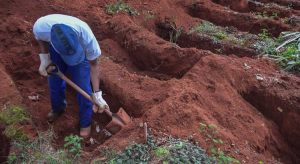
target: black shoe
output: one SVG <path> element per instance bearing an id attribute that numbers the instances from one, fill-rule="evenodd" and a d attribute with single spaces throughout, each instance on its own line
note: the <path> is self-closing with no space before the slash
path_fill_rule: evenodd
<path id="1" fill-rule="evenodd" d="M 49 123 L 52 123 L 60 117 L 58 116 L 60 116 L 64 113 L 64 109 L 63 111 L 58 113 L 54 113 L 53 111 L 49 112 L 47 116 L 47 119 Z"/>

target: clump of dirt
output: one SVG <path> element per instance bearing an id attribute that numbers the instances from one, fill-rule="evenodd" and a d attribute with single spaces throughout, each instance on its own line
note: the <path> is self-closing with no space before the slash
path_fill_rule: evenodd
<path id="1" fill-rule="evenodd" d="M 231 9 L 223 6 L 226 1 L 213 1 L 209 0 L 187 1 L 180 0 L 175 2 L 171 0 L 151 1 L 146 0 L 139 2 L 130 0 L 125 2 L 137 10 L 139 15 L 131 16 L 124 12 L 112 16 L 105 13 L 105 5 L 114 1 L 98 1 L 92 0 L 85 3 L 79 0 L 55 1 L 50 2 L 45 0 L 30 2 L 2 0 L 0 6 L 6 6 L 0 9 L 0 39 L 2 43 L 0 47 L 0 62 L 6 68 L 2 70 L 10 75 L 12 80 L 1 82 L 6 90 L 0 90 L 2 105 L 16 98 L 22 99 L 22 103 L 26 105 L 34 123 L 38 130 L 45 130 L 49 128 L 46 118 L 47 114 L 50 110 L 49 97 L 46 78 L 38 76 L 38 48 L 32 35 L 32 25 L 37 18 L 50 13 L 63 13 L 79 17 L 87 22 L 91 27 L 99 41 L 103 54 L 101 58 L 101 89 L 105 92 L 105 97 L 114 113 L 120 107 L 124 108 L 133 119 L 131 124 L 126 127 L 119 133 L 109 138 L 95 131 L 97 124 L 102 128 L 109 122 L 109 118 L 104 114 L 95 114 L 93 121 L 93 131 L 92 138 L 96 141 L 94 145 L 86 144 L 83 151 L 91 152 L 83 157 L 88 159 L 97 156 L 101 148 L 107 146 L 120 150 L 132 142 L 143 142 L 144 134 L 140 124 L 146 121 L 156 137 L 166 133 L 176 137 L 185 138 L 190 136 L 204 148 L 208 150 L 210 145 L 199 131 L 199 123 L 215 124 L 218 129 L 220 137 L 225 143 L 219 147 L 225 152 L 245 163 L 257 163 L 262 160 L 266 163 L 282 162 L 287 163 L 296 163 L 300 161 L 299 124 L 299 110 L 300 102 L 299 98 L 300 80 L 298 76 L 281 71 L 273 62 L 256 57 L 257 53 L 243 47 L 222 43 L 214 43 L 212 39 L 187 32 L 197 24 L 204 21 L 210 21 L 216 25 L 236 27 L 236 33 L 249 32 L 255 34 L 260 33 L 262 29 L 267 29 L 273 36 L 277 36 L 281 31 L 299 29 L 283 22 L 279 19 L 259 18 L 248 11 L 262 11 L 260 7 L 254 8 L 250 2 L 245 8 L 231 5 Z M 68 108 L 65 114 L 52 125 L 57 137 L 54 145 L 58 147 L 63 145 L 63 138 L 68 135 L 78 133 L 78 114 L 78 110 L 74 90 L 67 89 Z M 178 34 L 177 42 L 169 38 L 171 33 L 175 34 L 171 25 L 161 20 L 167 19 L 178 27 L 185 32 Z M 278 16 L 292 16 L 297 11 L 285 12 L 281 10 L 283 14 Z M 33 101 L 27 97 L 38 95 L 38 100 Z M 285 0 L 279 0 L 275 2 L 279 4 Z M 177 11 L 181 12 L 177 15 L 173 15 Z M 10 88 L 15 88 L 11 91 L 6 91 Z M 223 52 L 218 51 L 221 47 Z"/>

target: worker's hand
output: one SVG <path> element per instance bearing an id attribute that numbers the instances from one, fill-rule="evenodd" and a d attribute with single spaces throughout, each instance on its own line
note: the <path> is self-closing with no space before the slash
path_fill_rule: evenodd
<path id="1" fill-rule="evenodd" d="M 102 113 L 104 110 L 105 109 L 109 110 L 109 107 L 105 100 L 103 99 L 102 95 L 102 91 L 100 91 L 93 93 L 93 96 L 92 96 L 94 100 L 95 104 L 94 109 L 95 112 Z"/>
<path id="2" fill-rule="evenodd" d="M 41 53 L 39 54 L 40 60 L 39 73 L 43 76 L 47 76 L 48 74 L 46 70 L 46 67 L 51 63 L 50 54 L 48 53 Z"/>

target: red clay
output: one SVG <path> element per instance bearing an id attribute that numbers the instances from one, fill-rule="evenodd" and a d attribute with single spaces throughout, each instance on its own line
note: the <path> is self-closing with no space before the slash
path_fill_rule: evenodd
<path id="1" fill-rule="evenodd" d="M 237 55 L 233 56 L 214 55 L 212 45 L 202 46 L 196 46 L 200 38 L 184 35 L 178 46 L 167 41 L 157 27 L 158 22 L 167 19 L 172 19 L 178 27 L 182 27 L 186 31 L 203 20 L 207 20 L 223 26 L 236 26 L 239 30 L 257 33 L 263 28 L 267 28 L 275 35 L 284 30 L 293 30 L 293 26 L 274 20 L 265 19 L 258 20 L 248 13 L 239 13 L 231 10 L 224 12 L 224 7 L 209 0 L 203 0 L 195 2 L 166 0 L 156 1 L 126 1 L 140 11 L 140 16 L 133 17 L 121 12 L 115 16 L 110 16 L 105 13 L 105 2 L 92 0 L 88 1 L 73 0 L 61 1 L 40 1 L 2 0 L 0 4 L 0 55 L 0 62 L 11 77 L 12 81 L 1 81 L 1 85 L 16 86 L 11 92 L 2 92 L 1 105 L 15 98 L 19 93 L 23 99 L 22 104 L 26 106 L 38 130 L 45 130 L 49 128 L 45 120 L 50 107 L 46 79 L 38 75 L 38 49 L 31 32 L 34 21 L 41 16 L 51 13 L 63 13 L 77 16 L 89 23 L 100 43 L 103 53 L 101 61 L 101 87 L 104 91 L 106 99 L 114 112 L 121 106 L 133 117 L 133 122 L 119 133 L 108 139 L 102 134 L 96 134 L 95 129 L 96 124 L 102 127 L 110 121 L 105 115 L 94 115 L 93 130 L 92 137 L 99 142 L 94 145 L 85 145 L 84 150 L 90 154 L 84 157 L 88 159 L 94 158 L 100 154 L 98 150 L 105 146 L 113 147 L 119 150 L 125 147 L 129 142 L 143 142 L 143 128 L 139 127 L 140 123 L 147 122 L 157 137 L 164 133 L 183 138 L 193 135 L 194 140 L 199 142 L 201 147 L 209 150 L 209 144 L 205 140 L 205 136 L 199 132 L 199 123 L 215 124 L 220 132 L 219 137 L 226 143 L 221 147 L 226 153 L 247 163 L 257 163 L 261 160 L 267 163 L 275 163 L 279 161 L 286 163 L 296 163 L 300 161 L 299 125 L 300 87 L 300 77 L 282 72 L 272 62 L 254 57 L 246 51 L 239 54 L 237 49 L 232 49 L 227 45 L 223 45 L 227 51 L 226 55 Z M 58 136 L 54 144 L 58 147 L 63 146 L 63 138 L 71 133 L 78 134 L 78 110 L 73 91 L 68 89 L 68 110 L 53 126 L 54 130 Z M 27 98 L 31 95 L 40 95 L 40 100 L 33 102 Z M 145 19 L 145 15 L 149 10 L 155 16 L 149 20 Z M 254 58 L 241 57 L 235 56 L 250 56 Z M 262 77 L 263 81 L 256 78 Z"/>

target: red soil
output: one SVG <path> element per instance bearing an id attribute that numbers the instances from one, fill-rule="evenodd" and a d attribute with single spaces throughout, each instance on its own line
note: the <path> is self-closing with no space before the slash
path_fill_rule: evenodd
<path id="1" fill-rule="evenodd" d="M 50 127 L 45 120 L 50 108 L 46 79 L 38 75 L 38 48 L 32 36 L 32 26 L 35 20 L 41 16 L 51 13 L 64 13 L 79 17 L 87 22 L 91 27 L 100 43 L 103 53 L 101 61 L 101 86 L 113 111 L 122 106 L 133 118 L 133 123 L 114 136 L 108 139 L 94 131 L 92 135 L 99 143 L 91 146 L 87 145 L 84 150 L 91 153 L 85 158 L 94 158 L 100 154 L 98 150 L 105 146 L 113 147 L 119 150 L 125 147 L 129 142 L 143 142 L 143 129 L 138 125 L 146 121 L 156 136 L 165 133 L 184 138 L 193 135 L 195 140 L 204 148 L 209 149 L 209 145 L 205 140 L 205 136 L 199 132 L 199 123 L 203 122 L 216 125 L 222 139 L 226 143 L 221 147 L 227 153 L 247 163 L 258 163 L 261 159 L 266 163 L 274 163 L 278 161 L 286 163 L 295 163 L 300 161 L 299 123 L 300 117 L 299 109 L 300 103 L 300 77 L 282 72 L 271 62 L 264 59 L 242 57 L 238 56 L 254 56 L 246 51 L 239 53 L 225 45 L 226 55 L 231 54 L 236 56 L 222 56 L 213 54 L 215 47 L 209 45 L 203 47 L 185 43 L 179 43 L 180 47 L 166 41 L 157 25 L 161 20 L 171 19 L 178 27 L 183 26 L 185 31 L 204 19 L 223 26 L 234 26 L 243 31 L 258 33 L 264 28 L 269 29 L 273 35 L 277 35 L 283 30 L 298 30 L 289 25 L 276 20 L 265 19 L 259 20 L 249 13 L 241 13 L 235 12 L 209 0 L 194 1 L 172 0 L 150 1 L 126 1 L 140 11 L 140 16 L 131 17 L 124 13 L 120 13 L 113 17 L 105 14 L 105 5 L 111 1 L 105 1 L 56 0 L 51 2 L 44 0 L 37 1 L 3 0 L 0 3 L 0 41 L 0 61 L 12 79 L 12 85 L 18 86 L 13 91 L 0 94 L 6 98 L 4 103 L 11 100 L 10 95 L 16 96 L 20 93 L 37 129 L 44 130 Z M 67 97 L 69 105 L 67 111 L 53 126 L 59 138 L 53 143 L 59 147 L 63 144 L 63 138 L 72 133 L 78 134 L 78 117 L 77 106 L 74 96 L 74 91 L 69 89 Z M 105 116 L 96 114 L 94 118 L 94 126 L 98 124 L 102 127 L 110 120 Z M 33 95 L 40 95 L 39 101 L 31 101 L 27 97 Z M 144 13 L 149 11 L 154 14 L 154 18 L 147 20 Z M 188 43 L 198 39 L 190 36 L 184 36 Z M 2 86 L 11 82 L 1 81 Z M 262 76 L 263 80 L 257 80 L 256 76 Z"/>

